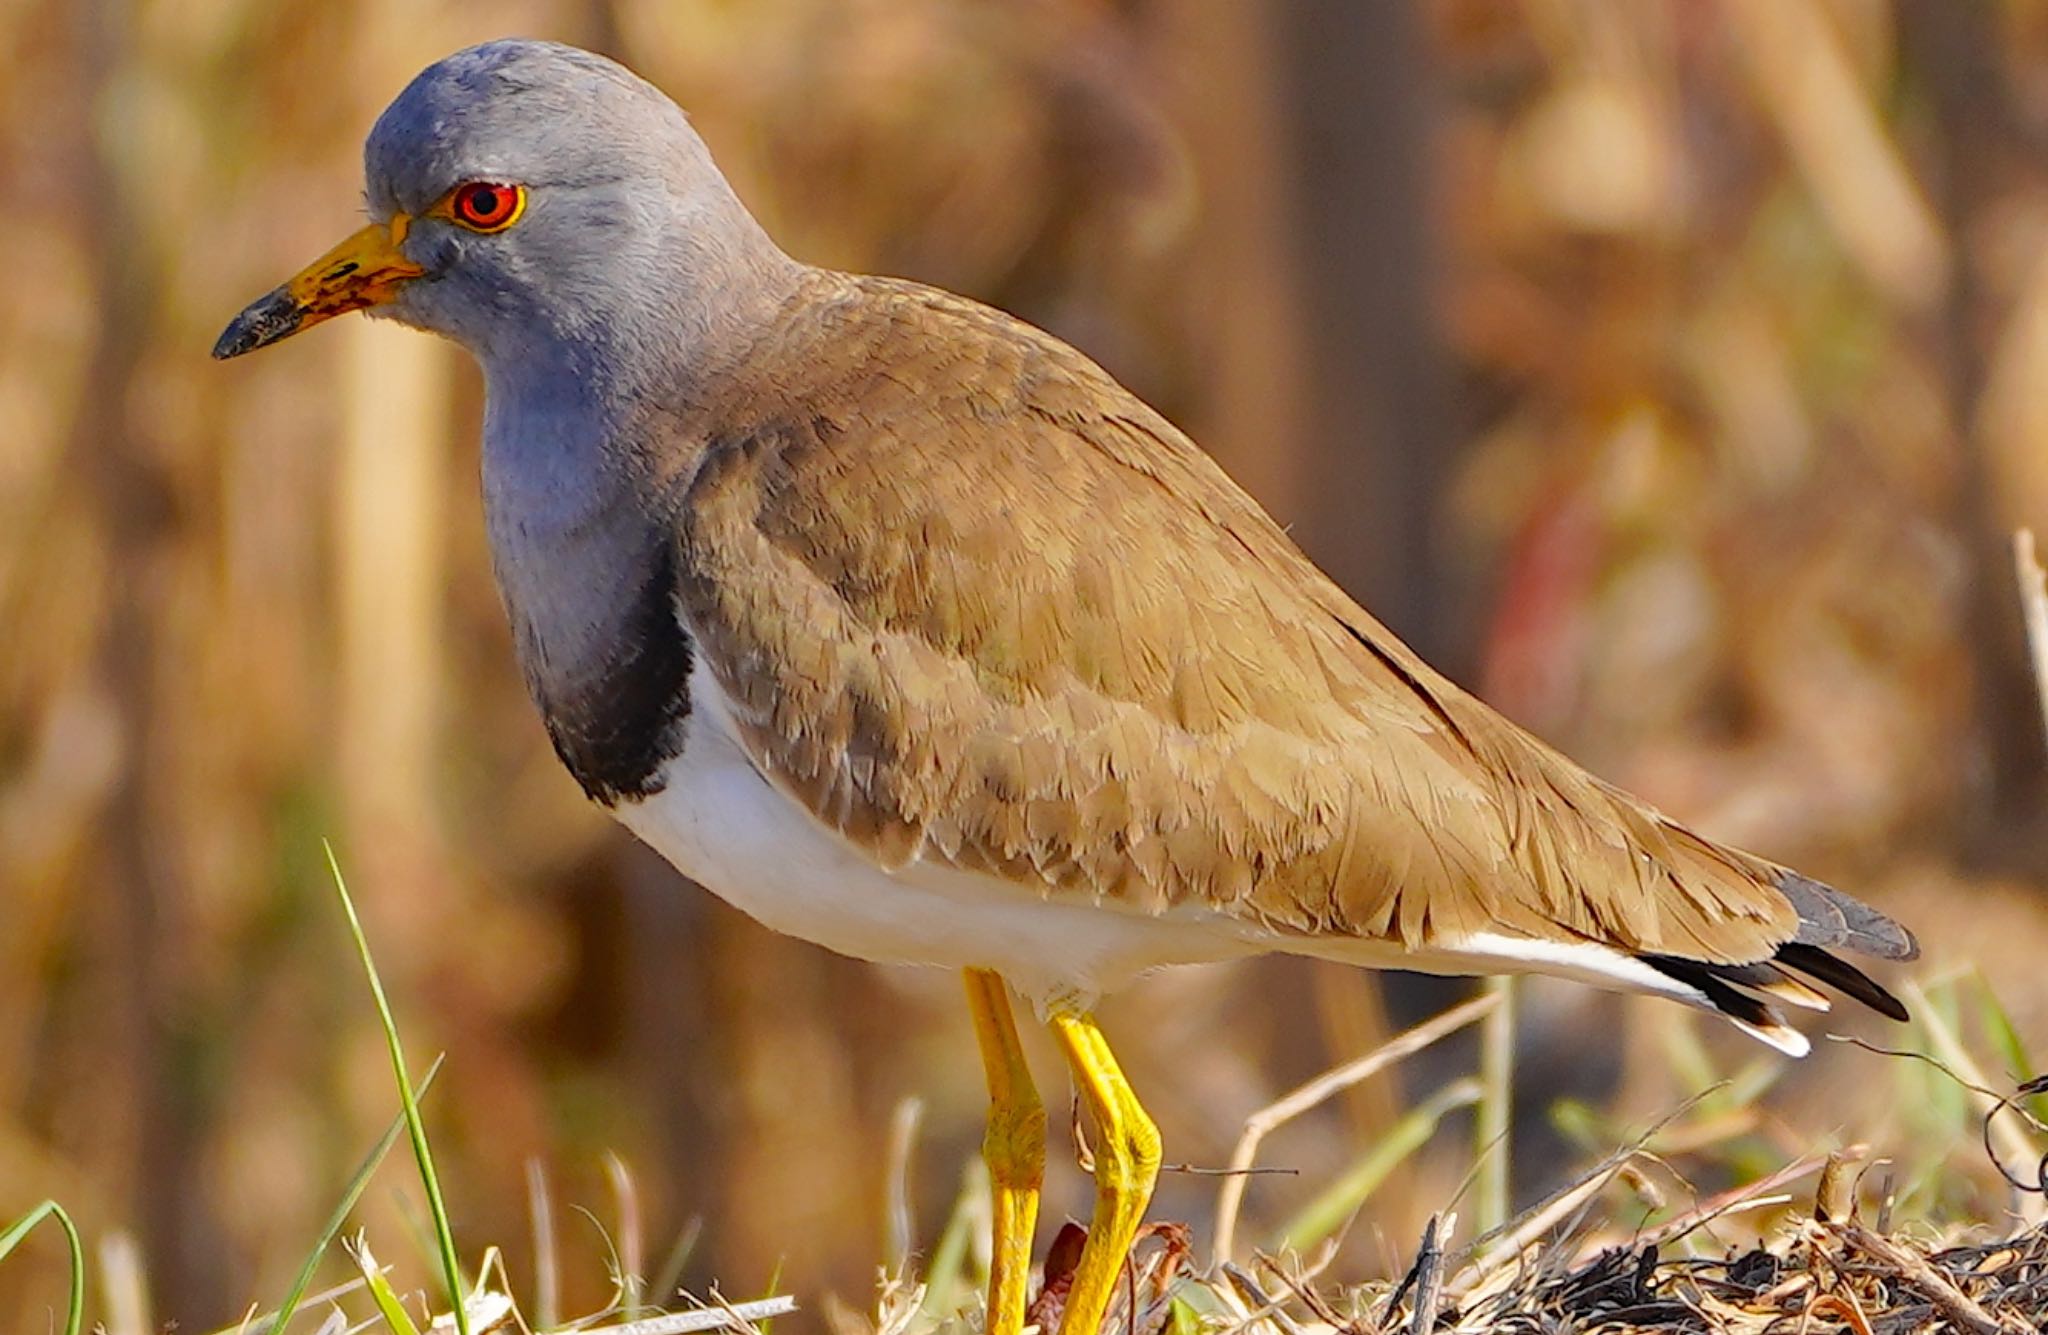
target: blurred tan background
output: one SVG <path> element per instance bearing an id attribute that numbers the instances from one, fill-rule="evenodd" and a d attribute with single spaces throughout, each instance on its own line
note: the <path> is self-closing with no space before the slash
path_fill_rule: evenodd
<path id="1" fill-rule="evenodd" d="M 614 1215 L 605 1152 L 630 1165 L 651 1249 L 700 1217 L 689 1282 L 864 1298 L 886 1253 L 884 1144 L 902 1098 L 926 1102 L 912 1163 L 915 1245 L 931 1245 L 979 1139 L 980 1076 L 954 977 L 860 966 L 770 935 L 689 887 L 579 800 L 522 695 L 491 586 L 475 492 L 478 378 L 452 347 L 354 319 L 228 367 L 205 355 L 229 315 L 358 224 L 362 133 L 417 68 L 464 43 L 514 32 L 577 41 L 624 59 L 679 98 L 769 230 L 807 260 L 916 276 L 997 303 L 1077 342 L 1190 430 L 1401 634 L 1515 718 L 1691 823 L 1854 888 L 1913 923 L 1942 967 L 1981 963 L 2026 1032 L 2048 1042 L 2042 730 L 2015 613 L 2006 531 L 2048 519 L 2048 7 L 2036 0 L 526 0 L 486 5 L 439 0 L 11 0 L 0 8 L 0 1221 L 54 1194 L 100 1243 L 139 1245 L 149 1318 L 206 1330 L 278 1295 L 393 1102 L 380 1039 L 320 859 L 334 838 L 417 1058 L 451 1054 L 428 1106 L 464 1247 L 500 1241 L 523 1264 L 528 1161 L 546 1164 L 560 1200 Z M 1158 977 L 1104 1012 L 1177 1162 L 1221 1163 L 1248 1111 L 1459 993 L 1287 962 Z M 1567 1165 L 1543 1111 L 1562 1092 L 1645 1113 L 1686 1092 L 1662 1056 L 1691 1018 L 1566 988 L 1533 988 L 1524 1007 L 1525 1195 Z M 1304 1172 L 1251 1185 L 1247 1227 L 1277 1221 L 1432 1079 L 1422 1067 L 1378 1082 L 1270 1142 L 1263 1158 Z M 1783 1094 L 1776 1142 L 1898 1127 L 1876 1059 L 1832 1048 Z M 1456 1133 L 1390 1188 L 1352 1242 L 1351 1277 L 1383 1271 L 1471 1163 Z M 60 1278 L 55 1250 L 39 1242 L 0 1270 L 0 1321 L 39 1330 Z M 569 1305 L 603 1297 L 603 1243 L 566 1215 Z M 1207 1232 L 1214 1180 L 1170 1174 L 1159 1207 Z M 1063 1146 L 1048 1221 L 1088 1203 Z M 391 1171 L 364 1209 L 403 1236 Z M 1750 1052 L 1700 1030 L 1731 1068 Z"/>

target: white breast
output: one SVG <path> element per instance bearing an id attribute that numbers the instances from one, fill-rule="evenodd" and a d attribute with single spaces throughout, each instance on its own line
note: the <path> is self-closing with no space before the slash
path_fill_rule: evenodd
<path id="1" fill-rule="evenodd" d="M 690 677 L 691 709 L 682 752 L 663 769 L 664 789 L 643 801 L 617 807 L 618 819 L 684 873 L 767 926 L 847 955 L 876 961 L 996 969 L 1024 995 L 1042 1002 L 1057 995 L 1090 999 L 1160 965 L 1223 960 L 1273 946 L 1254 942 L 1242 924 L 1209 910 L 1186 910 L 1155 916 L 1081 902 L 1049 900 L 1038 890 L 916 859 L 896 873 L 879 869 L 854 845 L 822 825 L 757 771 L 736 739 L 724 695 L 700 660 Z"/>

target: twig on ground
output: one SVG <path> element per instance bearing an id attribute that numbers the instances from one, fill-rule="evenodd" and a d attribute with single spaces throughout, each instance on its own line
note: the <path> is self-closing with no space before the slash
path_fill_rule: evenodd
<path id="1" fill-rule="evenodd" d="M 1971 1335 L 2014 1335 L 2027 1328 L 2001 1322 L 1960 1289 L 1916 1251 L 1854 1225 L 1846 1225 L 1835 1230 L 1850 1246 L 1900 1272 L 1954 1324 Z"/>
<path id="2" fill-rule="evenodd" d="M 1409 1330 L 1411 1335 L 1427 1335 L 1434 1327 L 1443 1287 L 1443 1255 L 1440 1244 L 1437 1220 L 1433 1217 L 1426 1231 L 1416 1262 L 1415 1297 Z"/>
<path id="3" fill-rule="evenodd" d="M 1383 1330 L 1390 1327 L 1402 1301 L 1417 1284 L 1422 1274 L 1426 1258 L 1438 1250 L 1438 1235 L 1442 1217 L 1433 1214 L 1427 1222 L 1414 1261 L 1387 1297 L 1376 1325 Z"/>
<path id="4" fill-rule="evenodd" d="M 1242 1324 L 1248 1326 L 1260 1320 L 1270 1320 L 1289 1335 L 1303 1335 L 1302 1329 L 1284 1310 L 1282 1302 L 1269 1296 L 1252 1276 L 1234 1262 L 1224 1261 L 1220 1267 L 1223 1273 L 1251 1307 Z"/>

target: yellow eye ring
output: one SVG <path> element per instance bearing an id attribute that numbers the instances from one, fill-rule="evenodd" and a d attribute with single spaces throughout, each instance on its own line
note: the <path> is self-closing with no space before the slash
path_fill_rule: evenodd
<path id="1" fill-rule="evenodd" d="M 523 214 L 528 199 L 525 186 L 485 181 L 472 181 L 459 186 L 448 196 L 448 216 L 457 223 L 473 231 L 486 234 L 503 231 L 515 224 Z"/>

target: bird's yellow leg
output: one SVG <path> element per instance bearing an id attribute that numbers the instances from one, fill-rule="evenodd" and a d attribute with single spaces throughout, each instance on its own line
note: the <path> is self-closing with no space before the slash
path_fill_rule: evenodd
<path id="1" fill-rule="evenodd" d="M 1095 1207 L 1083 1253 L 1076 1269 L 1060 1326 L 1060 1335 L 1096 1335 L 1111 1300 L 1156 1181 L 1160 1160 L 1159 1133 L 1126 1081 L 1092 1015 L 1084 1013 L 1054 1014 L 1050 1025 L 1067 1058 L 1099 1131 L 1095 1154 L 1097 1189 Z"/>
<path id="2" fill-rule="evenodd" d="M 986 1335 L 1019 1335 L 1023 1328 L 1038 1203 L 1045 1159 L 1046 1115 L 1022 1052 L 1006 986 L 1000 975 L 987 969 L 964 970 L 965 986 L 986 1071 L 990 1102 L 983 1153 L 992 1180 L 994 1225 Z"/>

